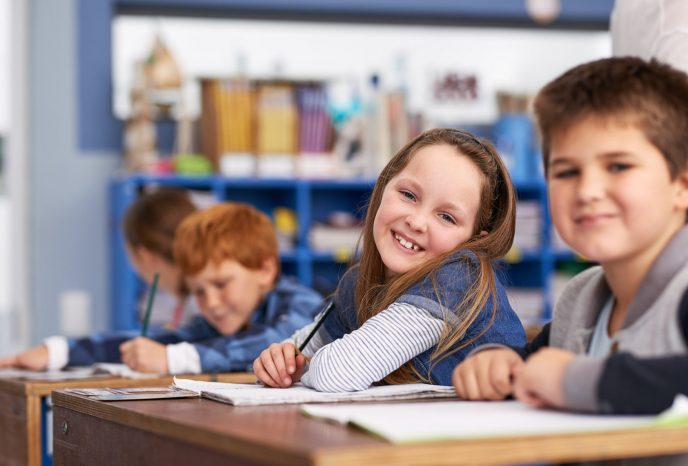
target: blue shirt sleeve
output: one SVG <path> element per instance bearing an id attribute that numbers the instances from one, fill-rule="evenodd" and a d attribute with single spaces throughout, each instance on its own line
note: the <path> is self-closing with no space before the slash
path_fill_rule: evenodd
<path id="1" fill-rule="evenodd" d="M 88 337 L 68 340 L 69 353 L 68 366 L 87 366 L 99 362 L 122 363 L 119 348 L 121 344 L 140 335 L 138 330 L 117 332 L 105 332 Z M 197 341 L 219 336 L 218 332 L 201 316 L 196 316 L 186 325 L 174 331 L 159 331 L 149 336 L 153 340 L 166 345 L 187 341 Z"/>

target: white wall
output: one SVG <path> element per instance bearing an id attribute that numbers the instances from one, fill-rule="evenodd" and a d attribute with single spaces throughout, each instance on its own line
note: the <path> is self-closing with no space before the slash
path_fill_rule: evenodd
<path id="1" fill-rule="evenodd" d="M 11 351 L 10 340 L 12 326 L 9 318 L 12 300 L 10 281 L 10 273 L 12 262 L 12 257 L 10 253 L 11 230 L 10 215 L 10 203 L 4 187 L 8 173 L 0 174 L 0 326 L 6 330 L 0 330 L 0 353 Z M 10 0 L 0 0 L 0 137 L 6 138 L 9 131 L 9 116 L 11 105 L 9 101 L 10 62 L 9 58 L 10 44 Z M 5 159 L 7 156 L 7 148 L 4 147 Z"/>
<path id="2" fill-rule="evenodd" d="M 9 99 L 11 64 L 10 58 L 11 36 L 11 4 L 12 0 L 0 0 L 0 134 L 7 134 L 9 126 L 9 118 L 11 106 Z"/>
<path id="3" fill-rule="evenodd" d="M 25 154 L 22 150 L 21 137 L 23 133 L 22 112 L 17 112 L 17 108 L 22 100 L 24 85 L 14 85 L 23 74 L 21 67 L 23 60 L 16 60 L 23 51 L 24 9 L 23 5 L 9 0 L 0 0 L 0 135 L 3 139 L 3 172 L 0 176 L 0 354 L 12 353 L 25 345 L 26 335 L 26 328 L 24 324 L 26 275 L 24 248 L 24 199 L 22 195 L 25 185 L 24 170 Z"/>
<path id="4" fill-rule="evenodd" d="M 397 83 L 403 79 L 407 84 L 413 108 L 423 110 L 442 119 L 468 123 L 490 123 L 498 116 L 493 94 L 498 90 L 533 93 L 545 83 L 573 65 L 612 54 L 610 36 L 607 32 L 581 32 L 445 27 L 337 24 L 168 18 L 120 17 L 113 25 L 113 59 L 116 113 L 122 117 L 129 113 L 128 97 L 134 61 L 144 59 L 151 49 L 155 33 L 159 32 L 179 62 L 186 77 L 225 76 L 242 71 L 251 76 L 272 77 L 276 75 L 324 79 L 349 79 L 364 87 L 369 74 L 376 72 L 381 75 L 383 84 Z M 446 70 L 476 74 L 480 80 L 482 98 L 478 102 L 448 107 L 431 103 L 430 90 L 433 78 Z"/>

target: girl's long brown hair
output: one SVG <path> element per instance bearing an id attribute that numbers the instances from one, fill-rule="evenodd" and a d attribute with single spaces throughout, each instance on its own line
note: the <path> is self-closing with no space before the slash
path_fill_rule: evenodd
<path id="1" fill-rule="evenodd" d="M 410 286 L 426 277 L 430 277 L 438 299 L 442 304 L 442 297 L 436 286 L 434 274 L 446 260 L 460 250 L 472 251 L 478 262 L 473 284 L 457 309 L 451 310 L 459 317 L 457 325 L 446 325 L 438 343 L 430 358 L 431 367 L 455 351 L 469 345 L 481 335 L 477 335 L 453 348 L 456 343 L 463 338 L 491 296 L 492 300 L 492 321 L 495 315 L 497 299 L 493 261 L 504 256 L 512 246 L 514 236 L 516 195 L 506 167 L 493 146 L 465 131 L 453 129 L 433 129 L 423 133 L 411 141 L 394 156 L 382 171 L 372 193 L 365 219 L 362 240 L 362 251 L 355 293 L 357 320 L 360 325 L 389 306 L 403 294 Z M 385 189 L 391 179 L 401 172 L 420 149 L 431 145 L 449 145 L 456 149 L 457 157 L 465 156 L 472 160 L 483 174 L 480 204 L 472 237 L 452 250 L 428 261 L 418 268 L 386 280 L 384 264 L 374 242 L 373 225 Z M 410 361 L 383 379 L 388 383 L 404 383 L 429 380 L 418 372 Z M 486 231 L 487 235 L 481 236 L 481 231 Z"/>

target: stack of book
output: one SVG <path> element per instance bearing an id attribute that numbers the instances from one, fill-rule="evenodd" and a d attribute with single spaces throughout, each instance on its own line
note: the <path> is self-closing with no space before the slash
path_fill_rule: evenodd
<path id="1" fill-rule="evenodd" d="M 307 154 L 324 154 L 330 151 L 331 120 L 327 108 L 327 94 L 323 82 L 275 80 L 250 80 L 242 78 L 227 79 L 202 79 L 201 84 L 202 108 L 201 122 L 201 150 L 213 163 L 216 170 L 231 171 L 228 175 L 243 175 L 288 176 L 292 174 L 296 155 Z M 223 160 L 228 157 L 232 160 Z"/>
<path id="2" fill-rule="evenodd" d="M 219 161 L 221 156 L 226 153 L 250 153 L 254 151 L 254 130 L 253 126 L 254 110 L 254 92 L 253 84 L 247 80 L 238 78 L 234 79 L 219 80 L 215 79 L 202 80 L 201 85 L 202 111 L 200 124 L 201 130 L 201 150 L 213 163 L 216 171 L 219 167 Z"/>

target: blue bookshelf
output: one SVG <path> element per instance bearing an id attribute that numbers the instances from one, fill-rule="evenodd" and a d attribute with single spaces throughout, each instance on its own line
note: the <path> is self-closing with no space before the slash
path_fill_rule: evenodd
<path id="1" fill-rule="evenodd" d="M 364 217 L 367 201 L 374 185 L 374 180 L 318 180 L 284 179 L 228 178 L 220 176 L 195 177 L 174 175 L 162 176 L 136 174 L 113 179 L 110 186 L 111 282 L 111 327 L 116 330 L 138 329 L 137 303 L 145 287 L 135 274 L 127 261 L 121 229 L 122 220 L 128 206 L 148 187 L 170 185 L 206 192 L 217 201 L 237 201 L 250 203 L 271 216 L 277 207 L 287 207 L 295 212 L 298 226 L 293 249 L 281 253 L 282 271 L 325 293 L 332 291 L 348 263 L 348 258 L 334 252 L 322 252 L 311 249 L 309 242 L 309 231 L 315 223 L 323 221 L 334 211 L 350 212 L 360 219 Z M 573 255 L 555 250 L 550 246 L 551 230 L 544 183 L 536 180 L 516 184 L 519 200 L 536 202 L 540 210 L 539 247 L 521 249 L 516 245 L 500 266 L 500 271 L 507 286 L 542 292 L 543 307 L 540 318 L 543 322 L 550 318 L 552 303 L 552 277 L 558 261 L 573 259 Z"/>

